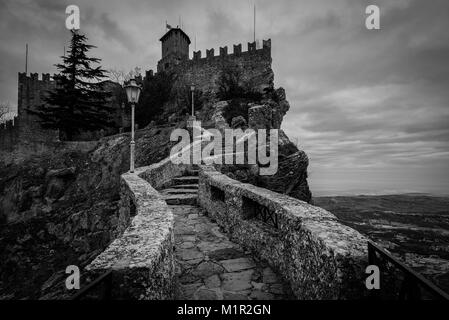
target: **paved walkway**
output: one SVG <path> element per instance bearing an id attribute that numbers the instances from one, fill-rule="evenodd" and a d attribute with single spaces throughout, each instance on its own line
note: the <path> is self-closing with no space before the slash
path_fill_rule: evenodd
<path id="1" fill-rule="evenodd" d="M 176 178 L 175 186 L 161 191 L 175 214 L 175 248 L 177 279 L 178 280 L 177 299 L 196 300 L 211 300 L 252 299 L 256 300 L 289 299 L 291 295 L 287 285 L 283 284 L 280 279 L 270 268 L 266 263 L 257 259 L 237 244 L 229 240 L 216 223 L 212 222 L 196 204 L 197 188 L 197 177 L 188 177 Z"/>

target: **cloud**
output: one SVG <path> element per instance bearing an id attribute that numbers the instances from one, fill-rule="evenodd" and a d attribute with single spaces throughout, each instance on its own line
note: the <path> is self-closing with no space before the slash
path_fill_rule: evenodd
<path id="1" fill-rule="evenodd" d="M 447 16 L 449 4 L 446 0 L 423 1 L 417 0 L 376 0 L 381 9 L 381 31 L 368 31 L 364 26 L 365 8 L 372 1 L 364 0 L 319 0 L 311 1 L 285 0 L 281 1 L 257 0 L 257 24 L 256 35 L 258 39 L 272 38 L 272 50 L 275 84 L 286 89 L 291 108 L 282 127 L 291 138 L 296 137 L 311 159 L 310 164 L 312 191 L 322 193 L 324 189 L 343 190 L 367 188 L 440 192 L 449 189 L 449 60 L 449 20 Z M 184 29 L 192 39 L 192 50 L 196 38 L 197 49 L 202 50 L 243 43 L 244 49 L 253 36 L 253 1 L 219 1 L 203 0 L 189 1 L 99 0 L 95 1 L 79 0 L 83 30 L 97 48 L 91 53 L 101 58 L 104 66 L 127 70 L 139 65 L 143 70 L 154 69 L 160 56 L 160 44 L 158 40 L 165 30 L 165 21 L 176 26 L 180 17 Z M 0 33 L 0 100 L 17 101 L 17 72 L 23 70 L 25 42 L 30 46 L 30 72 L 55 72 L 53 66 L 68 40 L 68 33 L 64 26 L 66 1 L 0 0 L 0 26 L 4 32 Z"/>
<path id="2" fill-rule="evenodd" d="M 133 52 L 136 48 L 136 44 L 132 38 L 132 34 L 124 32 L 120 27 L 117 21 L 110 18 L 107 13 L 101 13 L 99 18 L 94 20 L 97 24 L 92 24 L 100 28 L 103 33 L 105 39 L 109 41 L 110 45 L 121 45 L 126 49 Z M 115 42 L 111 43 L 111 40 Z"/>

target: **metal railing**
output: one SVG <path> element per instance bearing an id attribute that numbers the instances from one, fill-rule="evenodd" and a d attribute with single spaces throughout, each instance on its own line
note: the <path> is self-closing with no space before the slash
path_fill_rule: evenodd
<path id="1" fill-rule="evenodd" d="M 266 224 L 271 226 L 277 229 L 278 227 L 278 218 L 277 213 L 262 205 L 257 203 L 257 206 L 255 210 L 255 218 L 261 221 Z"/>
<path id="2" fill-rule="evenodd" d="M 400 300 L 421 300 L 423 296 L 421 291 L 421 287 L 434 298 L 444 300 L 449 300 L 449 295 L 431 282 L 394 257 L 384 249 L 380 247 L 372 241 L 368 241 L 368 257 L 369 265 L 376 265 L 380 268 L 381 261 L 389 263 L 402 272 L 404 276 L 400 289 L 399 296 L 398 296 Z M 378 290 L 371 290 L 374 298 L 379 298 Z"/>
<path id="3" fill-rule="evenodd" d="M 88 295 L 101 286 L 102 286 L 100 295 L 95 297 L 95 299 L 102 300 L 111 300 L 112 296 L 112 277 L 113 273 L 111 269 L 97 278 L 70 298 L 70 300 L 80 300 L 84 298 L 88 298 Z"/>
<path id="4" fill-rule="evenodd" d="M 242 209 L 244 213 L 244 220 L 250 219 L 254 219 L 262 222 L 268 225 L 277 229 L 279 228 L 277 212 L 263 205 L 256 201 L 242 195 Z"/>

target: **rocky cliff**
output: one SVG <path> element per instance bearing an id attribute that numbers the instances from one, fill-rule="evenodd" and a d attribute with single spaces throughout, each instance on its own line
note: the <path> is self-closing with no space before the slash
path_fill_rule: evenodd
<path id="1" fill-rule="evenodd" d="M 222 165 L 220 170 L 232 178 L 243 182 L 247 182 L 270 190 L 288 195 L 307 202 L 311 202 L 312 196 L 307 180 L 308 157 L 304 151 L 299 149 L 288 137 L 281 128 L 282 120 L 290 108 L 283 87 L 278 89 L 264 92 L 259 99 L 255 101 L 251 99 L 234 99 L 223 101 L 212 100 L 205 103 L 197 114 L 197 119 L 201 121 L 203 126 L 207 128 L 216 128 L 223 132 L 226 129 L 251 129 L 255 130 L 260 129 L 275 129 L 279 129 L 278 152 L 278 171 L 273 175 L 259 175 L 259 166 L 241 165 Z"/>
<path id="2" fill-rule="evenodd" d="M 73 264 L 82 267 L 89 262 L 110 243 L 117 234 L 119 176 L 129 169 L 129 135 L 123 134 L 106 138 L 91 144 L 89 148 L 82 150 L 66 144 L 55 145 L 47 151 L 28 158 L 23 158 L 18 162 L 0 165 L 0 268 L 1 272 L 0 287 L 0 299 L 6 299 L 50 297 L 60 289 L 66 266 Z M 160 161 L 168 155 L 172 145 L 168 139 L 173 128 L 165 127 L 137 131 L 136 166 Z"/>

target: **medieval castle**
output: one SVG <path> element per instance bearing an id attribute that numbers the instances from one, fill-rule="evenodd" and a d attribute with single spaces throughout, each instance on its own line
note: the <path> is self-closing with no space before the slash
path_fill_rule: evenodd
<path id="1" fill-rule="evenodd" d="M 202 57 L 201 51 L 194 51 L 192 59 L 189 59 L 189 46 L 191 42 L 187 34 L 181 28 L 172 28 L 160 39 L 162 46 L 162 57 L 157 66 L 157 72 L 174 72 L 178 75 L 175 86 L 179 87 L 193 85 L 203 92 L 216 92 L 217 88 L 216 81 L 225 66 L 235 66 L 242 70 L 242 78 L 253 87 L 261 91 L 268 87 L 273 87 L 273 73 L 271 69 L 271 40 L 264 40 L 262 48 L 256 48 L 256 42 L 248 43 L 247 51 L 242 51 L 242 44 L 233 46 L 233 53 L 228 53 L 228 47 L 220 47 L 218 56 L 214 54 L 214 49 L 206 50 L 206 57 Z M 29 75 L 25 73 L 18 73 L 18 100 L 17 107 L 18 113 L 15 118 L 0 125 L 0 150 L 12 150 L 17 144 L 49 143 L 59 141 L 59 133 L 55 130 L 50 130 L 42 128 L 39 117 L 33 115 L 28 112 L 43 103 L 43 97 L 47 91 L 55 88 L 55 82 L 49 74 L 43 74 L 40 80 L 36 72 Z M 126 113 L 123 104 L 120 104 L 117 98 L 113 97 L 110 102 L 116 113 L 112 115 L 115 126 L 108 132 L 92 133 L 81 136 L 80 140 L 97 138 L 103 135 L 118 133 L 129 127 L 129 117 Z M 112 91 L 120 84 L 110 81 L 106 81 L 106 89 Z M 153 70 L 145 72 L 145 80 L 151 81 L 154 76 Z"/>

